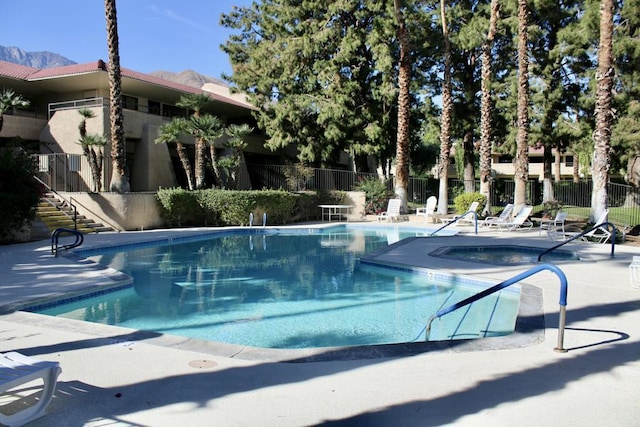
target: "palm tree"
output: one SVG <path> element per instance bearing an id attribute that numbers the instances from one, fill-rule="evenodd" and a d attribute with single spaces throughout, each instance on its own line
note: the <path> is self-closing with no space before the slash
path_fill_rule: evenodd
<path id="1" fill-rule="evenodd" d="M 484 209 L 484 213 L 489 214 L 491 207 L 490 195 L 491 193 L 491 162 L 492 140 L 491 93 L 491 52 L 497 28 L 497 23 L 500 6 L 498 0 L 492 0 L 490 7 L 490 20 L 488 33 L 482 46 L 482 66 L 481 73 L 482 75 L 481 116 L 480 155 L 480 193 L 486 196 L 486 201 Z"/>
<path id="2" fill-rule="evenodd" d="M 26 108 L 30 105 L 30 101 L 24 99 L 21 95 L 17 94 L 11 89 L 3 89 L 0 95 L 0 133 L 3 127 L 4 121 L 4 113 L 14 109 L 22 108 Z"/>
<path id="3" fill-rule="evenodd" d="M 401 207 L 402 212 L 408 212 L 407 200 L 407 196 L 409 176 L 409 170 L 410 108 L 411 104 L 410 97 L 411 62 L 409 56 L 410 50 L 408 34 L 404 16 L 401 7 L 400 0 L 394 0 L 395 13 L 398 23 L 397 35 L 399 40 L 400 49 L 398 67 L 398 86 L 399 90 L 398 101 L 398 119 L 396 153 L 396 168 L 395 191 L 396 196 L 402 200 Z"/>
<path id="4" fill-rule="evenodd" d="M 83 148 L 83 152 L 89 163 L 94 183 L 93 191 L 98 192 L 102 189 L 102 184 L 103 147 L 107 144 L 107 139 L 104 135 L 90 134 L 86 134 L 80 137 L 79 142 Z"/>
<path id="5" fill-rule="evenodd" d="M 212 157 L 212 164 L 216 180 L 220 181 L 220 174 L 218 170 L 218 164 L 214 145 L 215 141 L 221 137 L 224 133 L 224 129 L 222 125 L 222 121 L 218 118 L 209 114 L 194 114 L 187 122 L 187 132 L 191 134 L 196 140 L 196 188 L 204 188 L 204 173 L 205 155 L 207 144 L 209 147 L 209 152 Z M 198 169 L 199 162 L 201 162 L 201 169 Z M 199 177 L 198 173 L 202 174 Z"/>
<path id="6" fill-rule="evenodd" d="M 600 37 L 598 53 L 598 67 L 596 73 L 597 89 L 595 111 L 595 128 L 593 136 L 595 146 L 592 167 L 592 175 L 593 189 L 591 207 L 591 219 L 599 218 L 607 207 L 608 201 L 607 184 L 609 180 L 611 140 L 611 125 L 613 117 L 612 102 L 612 93 L 614 72 L 612 51 L 613 19 L 614 5 L 613 0 L 601 0 L 600 7 Z"/>
<path id="7" fill-rule="evenodd" d="M 117 21 L 116 0 L 105 0 L 105 9 L 107 36 L 108 51 L 109 57 L 108 74 L 110 90 L 110 125 L 111 151 L 113 167 L 113 172 L 110 187 L 111 191 L 119 193 L 127 193 L 131 190 L 127 175 L 126 156 L 126 144 L 124 133 L 122 101 L 121 86 L 121 75 L 119 53 L 119 43 L 117 25 Z"/>
<path id="8" fill-rule="evenodd" d="M 528 178 L 528 145 L 529 117 L 528 110 L 529 106 L 528 57 L 528 9 L 527 0 L 518 0 L 518 68 L 517 125 L 515 168 L 515 172 L 514 179 L 515 183 L 514 198 L 514 205 L 518 206 L 526 203 L 526 186 Z"/>
<path id="9" fill-rule="evenodd" d="M 236 187 L 237 181 L 237 172 L 243 156 L 243 150 L 246 148 L 247 144 L 244 140 L 246 136 L 255 130 L 247 124 L 235 125 L 237 124 L 231 124 L 226 130 L 226 132 L 230 137 L 224 145 L 231 150 L 231 155 L 225 159 L 224 165 L 230 179 L 230 183 L 229 187 Z"/>
<path id="10" fill-rule="evenodd" d="M 87 109 L 81 109 L 77 112 L 83 117 L 78 127 L 80 135 L 79 143 L 88 162 L 91 170 L 94 183 L 93 191 L 100 191 L 102 187 L 103 146 L 104 147 L 107 141 L 105 137 L 101 135 L 87 135 L 86 120 L 95 117 L 95 113 L 91 110 Z"/>
<path id="11" fill-rule="evenodd" d="M 196 188 L 199 189 L 204 187 L 205 183 L 205 170 L 206 148 L 206 143 L 204 139 L 196 137 L 195 156 L 195 172 Z M 212 100 L 208 95 L 201 93 L 182 96 L 176 104 L 177 106 L 194 111 L 193 116 L 195 119 L 200 117 L 202 108 Z"/>
<path id="12" fill-rule="evenodd" d="M 451 146 L 451 119 L 453 106 L 451 80 L 451 49 L 446 17 L 446 7 L 445 0 L 441 0 L 441 15 L 444 46 L 444 70 L 442 92 L 442 108 L 440 138 L 440 145 L 439 168 L 438 172 L 439 178 L 438 214 L 445 215 L 448 210 L 448 177 L 449 161 Z"/>
<path id="13" fill-rule="evenodd" d="M 195 182 L 194 176 L 190 160 L 187 154 L 186 149 L 180 138 L 185 132 L 188 126 L 186 118 L 174 118 L 172 121 L 164 124 L 160 127 L 159 135 L 155 143 L 176 144 L 176 149 L 184 171 L 186 175 L 188 188 L 190 191 L 195 189 L 194 181 Z"/>

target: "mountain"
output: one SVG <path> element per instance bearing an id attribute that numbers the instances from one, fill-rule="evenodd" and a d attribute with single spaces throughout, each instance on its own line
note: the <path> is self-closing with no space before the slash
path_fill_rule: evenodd
<path id="1" fill-rule="evenodd" d="M 6 47 L 0 45 L 0 60 L 36 68 L 49 68 L 77 64 L 73 61 L 56 53 L 46 51 L 36 52 L 27 52 L 17 47 Z M 161 71 L 155 71 L 148 74 L 173 82 L 201 89 L 204 84 L 211 83 L 227 87 L 228 85 L 223 81 L 216 78 L 203 75 L 191 70 L 186 70 L 181 72 Z"/>
<path id="2" fill-rule="evenodd" d="M 196 88 L 200 88 L 207 83 L 213 83 L 218 85 L 229 86 L 223 81 L 216 78 L 203 75 L 191 70 L 186 70 L 178 73 L 169 71 L 155 71 L 148 74 L 167 80 Z"/>
<path id="3" fill-rule="evenodd" d="M 0 60 L 36 68 L 49 68 L 77 64 L 73 61 L 56 53 L 46 51 L 34 52 L 28 52 L 16 47 L 10 47 L 0 46 Z"/>

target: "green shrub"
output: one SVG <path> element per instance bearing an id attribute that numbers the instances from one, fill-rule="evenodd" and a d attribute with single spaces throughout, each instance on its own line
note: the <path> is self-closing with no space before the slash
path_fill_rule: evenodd
<path id="1" fill-rule="evenodd" d="M 486 201 L 486 197 L 480 193 L 474 192 L 476 193 L 464 193 L 459 195 L 455 197 L 454 202 L 455 209 L 457 214 L 462 214 L 468 212 L 470 206 L 472 202 L 478 202 L 479 204 L 476 210 L 478 214 L 483 212 Z"/>
<path id="2" fill-rule="evenodd" d="M 384 181 L 374 177 L 365 177 L 358 182 L 355 187 L 355 191 L 361 191 L 365 193 L 365 214 L 376 214 L 384 211 L 387 207 L 389 199 L 391 195 L 387 188 L 387 183 Z"/>
<path id="3" fill-rule="evenodd" d="M 30 224 L 34 219 L 41 192 L 39 184 L 32 178 L 36 173 L 36 168 L 34 162 L 26 152 L 20 148 L 1 148 L 0 153 L 0 215 L 2 219 L 0 223 L 0 244 L 12 243 L 15 239 L 15 232 Z"/>
<path id="4" fill-rule="evenodd" d="M 250 212 L 254 214 L 254 225 L 262 224 L 263 214 L 267 213 L 267 224 L 284 224 L 292 221 L 296 216 L 296 204 L 300 196 L 296 194 L 273 190 L 257 191 L 243 191 L 211 189 L 192 191 L 177 188 L 175 189 L 162 189 L 158 191 L 157 196 L 161 210 L 161 214 L 167 225 L 171 227 L 194 226 L 217 226 L 248 225 Z"/>

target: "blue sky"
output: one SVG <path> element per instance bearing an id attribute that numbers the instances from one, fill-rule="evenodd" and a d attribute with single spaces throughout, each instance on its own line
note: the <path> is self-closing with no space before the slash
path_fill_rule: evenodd
<path id="1" fill-rule="evenodd" d="M 210 76 L 220 78 L 221 74 L 232 72 L 227 55 L 222 52 L 219 46 L 227 39 L 230 33 L 219 25 L 220 15 L 231 11 L 234 5 L 239 7 L 251 5 L 252 0 L 117 0 L 121 66 L 141 72 L 162 70 L 178 72 L 189 69 Z M 106 30 L 103 0 L 32 0 L 27 2 L 11 1 L 2 3 L 0 22 L 0 45 L 18 47 L 26 51 L 49 51 L 57 53 L 79 63 L 91 62 L 100 59 L 107 61 Z"/>

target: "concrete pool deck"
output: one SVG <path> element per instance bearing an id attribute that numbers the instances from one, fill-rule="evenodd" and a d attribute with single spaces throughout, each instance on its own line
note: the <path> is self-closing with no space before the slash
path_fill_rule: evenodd
<path id="1" fill-rule="evenodd" d="M 640 255 L 640 246 L 615 245 L 616 258 L 610 259 L 610 245 L 573 243 L 568 248 L 579 252 L 584 261 L 557 263 L 568 279 L 567 327 L 563 341 L 568 353 L 557 353 L 559 281 L 555 275 L 545 271 L 525 279 L 525 283 L 542 289 L 545 329 L 540 340 L 519 346 L 499 344 L 483 350 L 448 347 L 411 355 L 335 361 L 307 362 L 291 358 L 289 363 L 261 357 L 258 351 L 248 357 L 233 346 L 212 346 L 191 340 L 55 318 L 30 313 L 14 312 L 0 316 L 0 352 L 15 351 L 44 360 L 58 361 L 62 368 L 58 388 L 46 416 L 30 424 L 34 426 L 120 425 L 125 426 L 213 425 L 238 426 L 298 426 L 321 425 L 367 426 L 506 425 L 536 426 L 545 425 L 637 425 L 640 414 L 640 289 L 631 288 L 628 267 L 633 255 Z M 51 257 L 47 241 L 0 247 L 0 311 L 5 313 L 27 302 L 56 293 L 70 294 L 89 287 L 110 286 L 127 280 L 117 272 L 69 257 Z M 512 244 L 547 247 L 553 244 L 535 231 L 469 233 L 474 228 L 461 226 L 460 236 L 412 239 L 370 256 L 376 262 L 440 269 L 456 274 L 470 275 L 501 281 L 527 268 L 462 262 L 427 256 L 437 246 Z M 86 236 L 84 248 L 201 233 L 206 230 L 160 230 L 144 232 L 112 233 Z"/>

